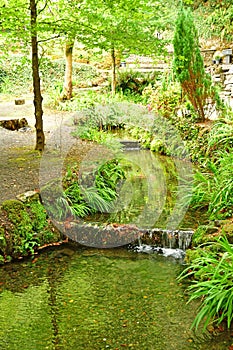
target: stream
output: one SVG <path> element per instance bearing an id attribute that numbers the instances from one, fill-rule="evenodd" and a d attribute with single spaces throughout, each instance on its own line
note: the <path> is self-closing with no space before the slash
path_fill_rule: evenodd
<path id="1" fill-rule="evenodd" d="M 168 245 L 162 248 L 144 245 L 139 241 L 137 247 L 117 247 L 109 249 L 86 247 L 75 243 L 47 249 L 33 257 L 3 266 L 0 271 L 0 294 L 1 298 L 0 327 L 0 350 L 7 350 L 51 350 L 115 350 L 124 349 L 147 350 L 190 350 L 194 349 L 205 350 L 227 350 L 232 343 L 232 333 L 227 331 L 214 335 L 208 332 L 202 333 L 201 328 L 196 331 L 190 328 L 198 309 L 198 303 L 194 302 L 187 304 L 188 296 L 185 291 L 186 285 L 177 282 L 177 277 L 184 267 L 183 259 L 185 252 L 177 255 L 168 253 L 176 251 Z M 174 173 L 174 167 L 169 159 L 153 155 L 147 151 L 134 150 L 136 155 L 130 154 L 131 163 L 133 163 L 131 183 L 123 187 L 125 196 L 120 202 L 127 206 L 116 213 L 110 213 L 89 217 L 90 222 L 114 222 L 130 224 L 136 224 L 145 229 L 163 228 L 170 230 L 173 224 L 175 229 L 189 229 L 197 224 L 198 220 L 191 213 L 179 211 L 177 191 L 179 185 Z M 143 160 L 143 165 L 138 160 L 138 151 Z M 179 164 L 183 175 L 185 166 Z M 153 182 L 149 177 L 153 168 Z"/>

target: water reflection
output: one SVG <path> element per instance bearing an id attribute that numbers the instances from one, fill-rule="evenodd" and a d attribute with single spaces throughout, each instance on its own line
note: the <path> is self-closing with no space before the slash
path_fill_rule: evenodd
<path id="1" fill-rule="evenodd" d="M 168 349 L 180 350 L 197 349 L 226 349 L 226 344 L 230 345 L 230 338 L 225 338 L 225 344 L 219 337 L 213 340 L 189 330 L 196 311 L 197 304 L 187 305 L 182 286 L 177 284 L 176 277 L 182 267 L 175 259 L 166 259 L 157 255 L 148 255 L 129 252 L 123 249 L 102 250 L 67 247 L 45 252 L 32 261 L 14 264 L 3 267 L 0 273 L 1 279 L 0 349 L 22 349 L 26 350 L 37 349 L 93 350 L 98 349 L 150 349 L 157 350 Z"/>

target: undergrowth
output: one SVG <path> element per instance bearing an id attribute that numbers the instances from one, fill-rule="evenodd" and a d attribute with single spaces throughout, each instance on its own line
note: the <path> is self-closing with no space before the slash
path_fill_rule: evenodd
<path id="1" fill-rule="evenodd" d="M 125 178 L 125 172 L 117 159 L 111 159 L 98 166 L 95 166 L 81 174 L 77 165 L 69 167 L 63 179 L 63 188 L 61 191 L 55 183 L 46 185 L 44 189 L 42 189 L 42 194 L 46 209 L 51 217 L 58 221 L 60 220 L 64 220 L 70 216 L 73 216 L 82 218 L 88 215 L 98 212 L 109 212 L 114 207 L 114 201 L 117 197 L 117 186 L 119 181 Z"/>

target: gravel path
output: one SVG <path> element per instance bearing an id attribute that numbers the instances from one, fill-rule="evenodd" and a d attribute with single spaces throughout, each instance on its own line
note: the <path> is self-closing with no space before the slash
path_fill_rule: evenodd
<path id="1" fill-rule="evenodd" d="M 24 132 L 18 131 L 10 131 L 0 127 L 0 206 L 3 200 L 16 198 L 17 195 L 26 191 L 39 188 L 39 177 L 41 158 L 39 152 L 34 151 L 36 136 L 34 127 L 35 121 L 34 112 L 34 108 L 31 95 L 25 99 L 25 104 L 15 106 L 14 101 L 8 102 L 2 101 L 0 96 L 0 120 L 19 118 L 26 118 L 32 130 Z M 80 157 L 83 152 L 85 153 L 89 146 L 84 142 L 75 139 L 70 133 L 75 129 L 72 123 L 72 113 L 65 113 L 48 110 L 44 107 L 44 115 L 43 115 L 46 144 L 45 152 L 58 156 L 66 147 L 75 144 L 76 148 L 76 161 Z M 51 174 L 53 169 L 51 165 Z"/>

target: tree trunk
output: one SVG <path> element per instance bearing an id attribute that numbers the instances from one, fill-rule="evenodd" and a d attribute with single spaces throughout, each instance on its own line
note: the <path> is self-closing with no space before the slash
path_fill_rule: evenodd
<path id="1" fill-rule="evenodd" d="M 30 0 L 31 20 L 31 36 L 32 58 L 32 66 L 33 86 L 34 98 L 35 116 L 36 122 L 35 126 L 36 130 L 36 144 L 35 149 L 41 152 L 44 150 L 45 140 L 43 129 L 43 118 L 42 101 L 43 99 L 41 94 L 40 83 L 39 69 L 38 50 L 37 32 L 36 28 L 37 20 L 37 9 L 35 0 Z"/>
<path id="2" fill-rule="evenodd" d="M 116 58 L 114 46 L 111 51 L 112 65 L 112 83 L 111 85 L 112 95 L 115 95 L 116 89 Z"/>
<path id="3" fill-rule="evenodd" d="M 65 73 L 64 85 L 62 95 L 62 99 L 65 100 L 70 100 L 72 96 L 72 57 L 74 44 L 74 40 L 70 40 L 66 42 L 65 53 L 66 64 Z"/>

